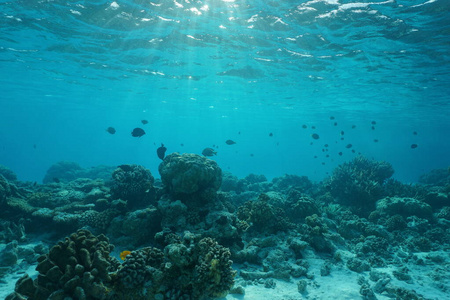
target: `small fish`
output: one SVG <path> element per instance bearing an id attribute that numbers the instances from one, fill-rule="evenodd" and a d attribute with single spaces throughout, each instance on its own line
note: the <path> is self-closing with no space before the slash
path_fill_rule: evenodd
<path id="1" fill-rule="evenodd" d="M 271 131 L 269 134 L 269 137 L 273 137 L 273 133 Z"/>
<path id="2" fill-rule="evenodd" d="M 143 137 L 141 136 L 145 135 L 145 131 L 141 128 L 135 128 L 131 133 L 132 136 L 135 137 Z"/>
<path id="3" fill-rule="evenodd" d="M 302 127 L 304 129 L 308 128 L 307 127 L 307 125 L 303 124 Z"/>
<path id="4" fill-rule="evenodd" d="M 205 148 L 202 152 L 203 155 L 206 156 L 212 156 L 217 155 L 217 153 L 214 149 L 210 148 Z"/>
<path id="5" fill-rule="evenodd" d="M 330 116 L 330 120 L 334 120 L 336 118 L 334 116 Z"/>
<path id="6" fill-rule="evenodd" d="M 249 155 L 252 157 L 254 157 L 254 154 L 252 153 Z"/>
<path id="7" fill-rule="evenodd" d="M 318 139 L 320 138 L 318 134 L 316 133 L 315 133 L 311 135 L 312 138 L 317 140 Z"/>
<path id="8" fill-rule="evenodd" d="M 353 148 L 352 151 L 352 153 L 355 153 L 356 152 Z M 360 154 L 360 153 L 359 152 L 359 154 Z"/>
<path id="9" fill-rule="evenodd" d="M 343 135 L 344 135 L 344 131 L 341 131 L 340 134 Z"/>
<path id="10" fill-rule="evenodd" d="M 148 120 L 144 120 L 146 119 L 142 120 L 141 119 L 141 123 L 144 125 L 148 124 Z"/>
<path id="11" fill-rule="evenodd" d="M 372 125 L 376 125 L 376 121 L 372 121 L 371 123 Z"/>
<path id="12" fill-rule="evenodd" d="M 415 130 L 413 133 L 413 135 L 417 135 L 418 134 Z"/>
<path id="13" fill-rule="evenodd" d="M 227 145 L 232 145 L 237 143 L 232 140 L 228 140 L 225 142 Z"/>
<path id="14" fill-rule="evenodd" d="M 344 154 L 341 152 L 339 152 L 338 155 L 341 156 Z"/>
<path id="15" fill-rule="evenodd" d="M 111 127 L 108 127 L 106 130 L 107 132 L 111 134 L 115 134 L 116 132 L 115 128 Z"/>
<path id="16" fill-rule="evenodd" d="M 131 251 L 125 250 L 124 252 L 123 250 L 120 254 L 120 256 L 121 260 L 125 260 L 127 255 L 131 254 Z"/>
<path id="17" fill-rule="evenodd" d="M 239 130 L 238 134 L 240 135 L 241 133 Z"/>
<path id="18" fill-rule="evenodd" d="M 339 124 L 336 122 L 334 122 L 334 126 L 337 126 Z"/>
<path id="19" fill-rule="evenodd" d="M 418 147 L 418 145 L 416 144 L 411 144 L 410 148 L 411 146 L 411 149 L 414 149 Z"/>
<path id="20" fill-rule="evenodd" d="M 373 130 L 375 130 L 375 127 L 373 126 L 370 128 Z"/>
<path id="21" fill-rule="evenodd" d="M 33 144 L 33 148 L 36 149 L 37 147 L 37 145 L 35 144 Z"/>
<path id="22" fill-rule="evenodd" d="M 183 147 L 185 145 L 182 143 L 179 145 Z"/>
<path id="23" fill-rule="evenodd" d="M 328 147 L 330 145 L 326 144 L 325 143 L 324 147 Z"/>
<path id="24" fill-rule="evenodd" d="M 162 160 L 164 160 L 165 154 L 165 153 L 167 149 L 164 145 L 165 144 L 161 143 L 161 148 L 160 146 L 157 150 L 157 156 Z"/>
<path id="25" fill-rule="evenodd" d="M 356 125 L 352 125 L 352 129 L 355 129 L 356 127 Z"/>
<path id="26" fill-rule="evenodd" d="M 316 129 L 316 126 L 311 126 L 312 129 Z"/>
<path id="27" fill-rule="evenodd" d="M 352 148 L 352 144 L 347 144 L 346 147 L 347 149 Z"/>
<path id="28" fill-rule="evenodd" d="M 372 140 L 376 143 L 380 140 L 377 139 Z"/>

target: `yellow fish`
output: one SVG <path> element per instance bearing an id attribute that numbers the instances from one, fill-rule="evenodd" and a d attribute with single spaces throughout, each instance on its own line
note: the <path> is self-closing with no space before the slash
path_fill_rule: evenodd
<path id="1" fill-rule="evenodd" d="M 132 251 L 124 250 L 126 251 L 122 251 L 120 254 L 120 258 L 123 260 L 125 260 L 126 256 L 130 254 L 131 252 Z"/>

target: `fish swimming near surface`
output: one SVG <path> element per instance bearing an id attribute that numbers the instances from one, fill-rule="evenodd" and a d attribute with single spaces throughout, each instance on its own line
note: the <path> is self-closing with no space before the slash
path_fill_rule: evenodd
<path id="1" fill-rule="evenodd" d="M 310 136 L 314 139 L 319 139 L 320 138 L 318 134 L 315 133 Z"/>
<path id="2" fill-rule="evenodd" d="M 141 123 L 144 125 L 148 124 L 148 120 L 144 120 L 146 119 L 142 120 L 141 119 Z"/>
<path id="3" fill-rule="evenodd" d="M 210 148 L 205 148 L 202 152 L 203 155 L 206 156 L 212 156 L 217 155 L 217 153 L 214 149 Z"/>
<path id="4" fill-rule="evenodd" d="M 115 134 L 116 132 L 115 128 L 111 127 L 108 127 L 106 130 L 107 132 L 111 134 Z"/>
<path id="5" fill-rule="evenodd" d="M 123 250 L 120 254 L 120 256 L 121 260 L 125 260 L 127 255 L 131 254 L 131 251 L 125 250 L 124 252 Z"/>
<path id="6" fill-rule="evenodd" d="M 164 145 L 164 144 L 161 143 L 161 148 L 160 146 L 157 150 L 157 156 L 162 160 L 164 160 L 165 154 L 165 153 L 167 149 Z"/>
<path id="7" fill-rule="evenodd" d="M 143 137 L 141 136 L 145 135 L 145 131 L 141 128 L 135 128 L 131 133 L 132 136 L 135 137 Z"/>
<path id="8" fill-rule="evenodd" d="M 224 142 L 228 145 L 232 145 L 237 143 L 232 140 L 226 140 L 226 142 Z"/>

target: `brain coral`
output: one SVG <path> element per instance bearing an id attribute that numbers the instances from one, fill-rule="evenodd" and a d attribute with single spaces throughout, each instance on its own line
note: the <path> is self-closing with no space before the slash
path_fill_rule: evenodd
<path id="1" fill-rule="evenodd" d="M 195 154 L 184 154 L 172 153 L 166 157 L 159 167 L 159 171 L 163 184 L 168 188 L 170 193 L 175 195 L 184 194 L 192 194 L 208 190 L 217 191 L 220 187 L 222 179 L 222 171 L 215 161 L 206 158 Z"/>

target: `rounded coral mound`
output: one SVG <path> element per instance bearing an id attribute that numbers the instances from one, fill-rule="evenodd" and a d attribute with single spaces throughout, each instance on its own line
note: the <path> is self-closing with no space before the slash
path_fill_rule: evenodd
<path id="1" fill-rule="evenodd" d="M 48 254 L 41 256 L 38 260 L 38 265 L 36 269 L 39 273 L 38 278 L 33 280 L 27 275 L 20 279 L 16 285 L 16 292 L 31 299 L 39 300 L 42 299 L 66 299 L 66 297 L 75 297 L 77 299 L 102 299 L 108 291 L 107 283 L 111 281 L 109 272 L 115 269 L 118 262 L 111 258 L 109 254 L 113 247 L 104 235 L 94 236 L 88 231 L 84 230 L 80 230 L 51 248 Z"/>
<path id="2" fill-rule="evenodd" d="M 112 199 L 119 199 L 126 200 L 131 206 L 135 206 L 143 202 L 147 197 L 154 183 L 154 178 L 149 170 L 139 165 L 121 165 L 112 173 L 113 183 L 111 190 Z"/>
<path id="3" fill-rule="evenodd" d="M 159 167 L 159 172 L 163 183 L 168 189 L 171 194 L 178 195 L 188 195 L 206 191 L 212 191 L 216 192 L 220 187 L 222 179 L 222 171 L 216 162 L 201 156 L 194 154 L 184 154 L 172 153 L 166 157 Z"/>

